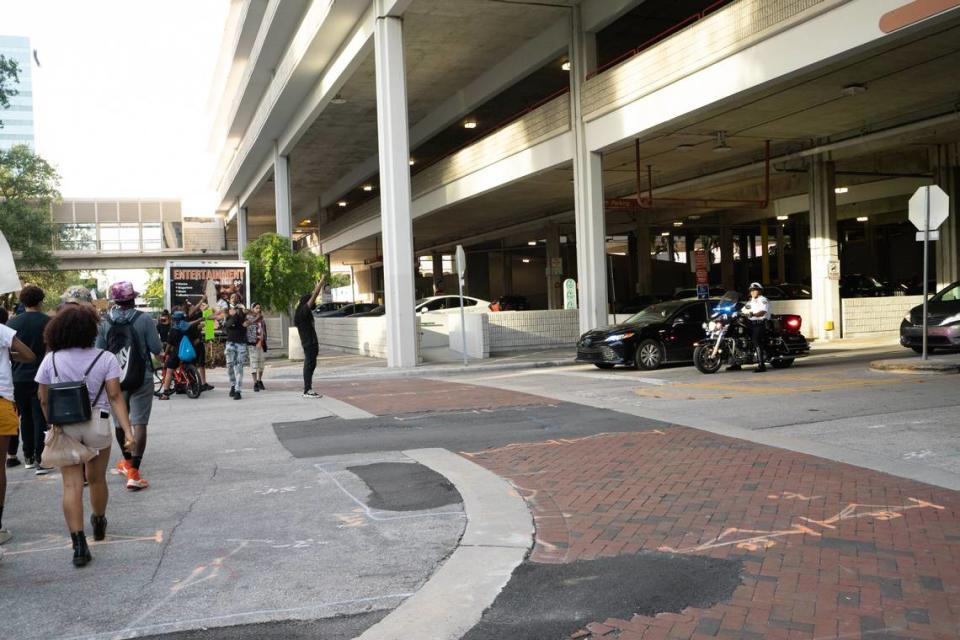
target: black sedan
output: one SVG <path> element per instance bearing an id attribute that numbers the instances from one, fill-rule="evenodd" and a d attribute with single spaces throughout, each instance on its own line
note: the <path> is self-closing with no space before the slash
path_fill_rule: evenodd
<path id="1" fill-rule="evenodd" d="M 590 331 L 581 336 L 577 344 L 577 361 L 593 364 L 602 369 L 609 369 L 617 365 L 626 365 L 650 371 L 670 362 L 692 362 L 694 344 L 706 336 L 703 326 L 716 301 L 672 300 L 649 306 L 623 323 L 612 327 Z"/>
<path id="2" fill-rule="evenodd" d="M 960 282 L 953 282 L 928 300 L 928 351 L 933 352 L 936 348 L 953 350 L 960 349 Z M 911 309 L 903 319 L 900 329 L 900 341 L 902 346 L 910 348 L 918 353 L 922 352 L 922 320 L 923 308 L 922 304 Z"/>

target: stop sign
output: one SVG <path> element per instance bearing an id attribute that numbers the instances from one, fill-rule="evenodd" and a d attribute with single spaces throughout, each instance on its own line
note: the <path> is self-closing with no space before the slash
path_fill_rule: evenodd
<path id="1" fill-rule="evenodd" d="M 929 230 L 932 231 L 938 228 L 949 216 L 949 196 L 937 185 L 919 187 L 909 201 L 909 219 L 919 231 L 927 230 L 926 224 L 927 212 L 929 207 Z"/>

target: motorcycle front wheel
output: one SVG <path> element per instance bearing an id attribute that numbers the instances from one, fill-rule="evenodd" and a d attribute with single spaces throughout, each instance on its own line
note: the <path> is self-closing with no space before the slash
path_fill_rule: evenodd
<path id="1" fill-rule="evenodd" d="M 707 344 L 696 347 L 694 354 L 694 363 L 696 367 L 701 373 L 708 374 L 713 374 L 719 371 L 722 365 L 722 361 L 719 350 L 716 355 L 713 354 L 713 345 Z"/>

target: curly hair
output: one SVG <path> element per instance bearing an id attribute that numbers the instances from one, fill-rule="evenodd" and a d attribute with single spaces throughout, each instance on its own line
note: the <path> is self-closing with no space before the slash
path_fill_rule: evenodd
<path id="1" fill-rule="evenodd" d="M 38 307 L 45 298 L 45 292 L 39 286 L 28 284 L 21 289 L 19 296 L 19 300 L 24 306 L 29 308 Z"/>
<path id="2" fill-rule="evenodd" d="M 68 304 L 63 306 L 61 310 L 48 322 L 44 331 L 44 338 L 47 351 L 56 351 L 72 348 L 92 348 L 97 336 L 99 320 L 95 309 L 87 305 Z"/>

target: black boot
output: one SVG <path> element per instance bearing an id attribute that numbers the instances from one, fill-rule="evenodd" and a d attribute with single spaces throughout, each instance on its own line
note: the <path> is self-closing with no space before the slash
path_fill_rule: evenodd
<path id="1" fill-rule="evenodd" d="M 90 520 L 93 530 L 93 536 L 95 541 L 101 541 L 105 539 L 107 525 L 108 523 L 104 515 L 97 516 L 99 515 L 91 514 Z"/>
<path id="2" fill-rule="evenodd" d="M 71 536 L 74 550 L 73 563 L 76 567 L 83 567 L 92 560 L 92 556 L 88 547 L 83 530 L 76 532 L 72 532 Z"/>

